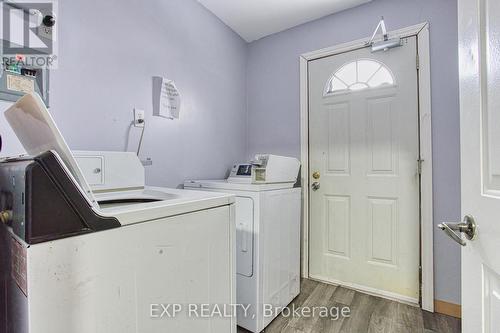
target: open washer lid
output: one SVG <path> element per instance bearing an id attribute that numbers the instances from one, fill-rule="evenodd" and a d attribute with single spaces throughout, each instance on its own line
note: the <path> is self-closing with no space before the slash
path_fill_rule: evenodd
<path id="1" fill-rule="evenodd" d="M 98 208 L 98 204 L 91 189 L 58 128 L 45 105 L 39 95 L 35 94 L 27 94 L 21 98 L 13 105 L 5 111 L 5 116 L 11 127 L 29 155 L 34 156 L 49 150 L 55 151 L 60 157 L 90 203 L 93 207 Z"/>

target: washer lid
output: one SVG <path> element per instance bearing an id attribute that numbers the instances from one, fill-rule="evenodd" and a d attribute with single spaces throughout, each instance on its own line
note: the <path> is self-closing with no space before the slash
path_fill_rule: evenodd
<path id="1" fill-rule="evenodd" d="M 217 189 L 229 190 L 250 191 L 256 192 L 261 191 L 267 191 L 293 188 L 295 183 L 280 183 L 258 184 L 239 183 L 229 182 L 226 180 L 189 180 L 184 182 L 184 188 L 194 188 Z"/>
<path id="2" fill-rule="evenodd" d="M 99 207 L 91 189 L 58 128 L 45 105 L 39 95 L 35 94 L 27 94 L 21 98 L 4 113 L 7 120 L 28 154 L 34 156 L 50 150 L 55 151 L 61 159 L 79 186 L 82 193 L 88 200 L 91 205 L 97 208 Z"/>

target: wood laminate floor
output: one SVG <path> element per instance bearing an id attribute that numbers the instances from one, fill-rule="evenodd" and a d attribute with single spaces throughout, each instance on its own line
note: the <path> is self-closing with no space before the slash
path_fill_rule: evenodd
<path id="1" fill-rule="evenodd" d="M 382 333 L 435 333 L 461 332 L 461 324 L 459 319 L 435 313 L 430 313 L 415 307 L 369 295 L 345 288 L 304 279 L 301 286 L 301 293 L 288 307 L 335 307 L 341 309 L 345 307 L 350 307 L 350 316 L 332 320 L 332 317 L 325 317 L 320 315 L 303 317 L 284 316 L 280 315 L 265 329 L 264 333 L 369 333 L 373 332 Z M 238 327 L 238 333 L 247 333 L 244 329 Z"/>

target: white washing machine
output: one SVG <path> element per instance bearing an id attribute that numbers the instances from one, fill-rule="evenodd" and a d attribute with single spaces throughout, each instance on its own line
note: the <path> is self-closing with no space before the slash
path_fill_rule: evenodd
<path id="1" fill-rule="evenodd" d="M 280 311 L 273 311 L 273 315 L 266 315 L 266 306 L 272 306 L 273 309 L 285 307 L 300 293 L 300 209 L 301 188 L 293 188 L 293 183 L 255 184 L 229 182 L 225 180 L 208 180 L 206 181 L 187 181 L 184 185 L 186 189 L 193 188 L 201 190 L 230 193 L 236 196 L 236 225 L 237 235 L 236 239 L 237 285 L 237 303 L 251 306 L 246 314 L 240 307 L 236 323 L 242 327 L 253 332 L 261 332 L 276 316 Z"/>
<path id="2" fill-rule="evenodd" d="M 236 333 L 236 317 L 228 310 L 217 316 L 217 309 L 236 302 L 234 196 L 222 193 L 213 193 L 146 186 L 143 166 L 134 153 L 118 152 L 71 152 L 39 96 L 27 94 L 4 113 L 6 118 L 30 156 L 0 159 L 0 333 L 142 333 L 173 332 Z M 205 318 L 205 303 L 213 317 Z"/>

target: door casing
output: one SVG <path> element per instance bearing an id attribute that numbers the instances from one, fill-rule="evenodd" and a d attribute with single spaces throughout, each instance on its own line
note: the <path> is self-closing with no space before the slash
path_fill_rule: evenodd
<path id="1" fill-rule="evenodd" d="M 417 59 L 415 59 L 418 70 L 419 131 L 420 141 L 421 176 L 420 191 L 420 242 L 421 300 L 421 308 L 434 313 L 434 281 L 433 258 L 433 202 L 432 179 L 432 144 L 431 121 L 431 91 L 430 68 L 429 35 L 429 24 L 425 22 L 413 26 L 389 32 L 390 37 L 398 36 L 403 37 L 417 36 Z M 367 37 L 362 39 L 303 54 L 300 57 L 300 86 L 301 160 L 302 164 L 301 181 L 303 193 L 303 203 L 302 247 L 301 251 L 302 263 L 302 277 L 309 278 L 309 232 L 310 214 L 309 210 L 310 198 L 309 142 L 309 135 L 308 66 L 309 61 L 331 56 L 365 47 L 371 37 Z"/>

